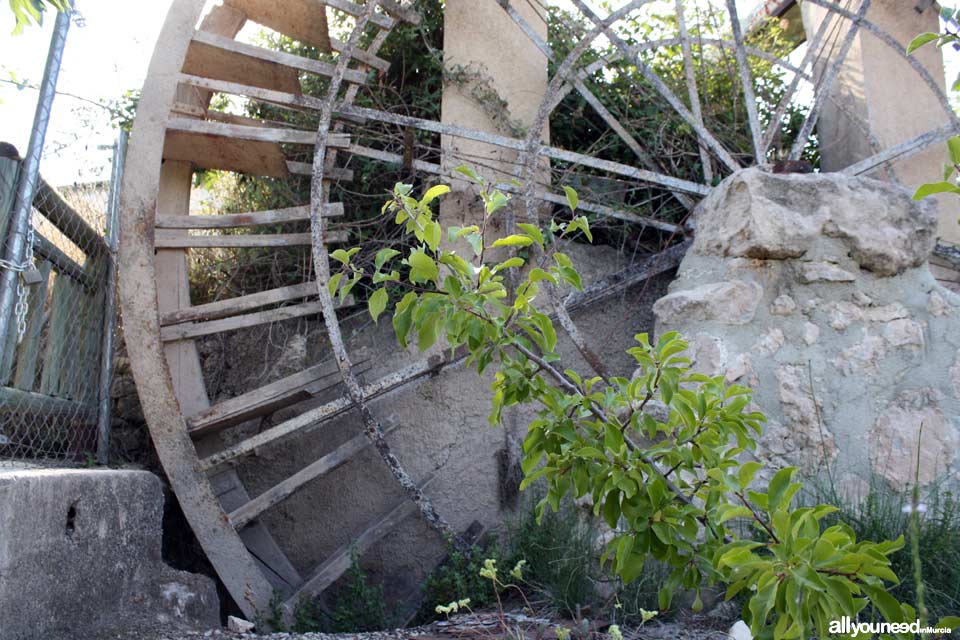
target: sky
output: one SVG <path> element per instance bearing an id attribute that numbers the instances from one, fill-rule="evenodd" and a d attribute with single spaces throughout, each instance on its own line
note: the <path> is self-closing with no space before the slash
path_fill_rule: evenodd
<path id="1" fill-rule="evenodd" d="M 95 102 L 108 102 L 119 98 L 124 92 L 141 87 L 161 27 L 171 0 L 76 0 L 75 4 L 82 17 L 70 29 L 58 89 L 61 93 L 55 100 L 42 169 L 43 175 L 52 183 L 59 186 L 102 179 L 109 175 L 110 150 L 100 148 L 112 145 L 117 133 L 110 125 L 107 112 L 87 102 L 64 94 L 71 94 Z M 14 24 L 10 12 L 0 2 L 0 141 L 12 142 L 24 154 L 27 146 L 30 126 L 36 106 L 37 92 L 29 88 L 20 89 L 14 82 L 40 83 L 53 24 L 52 15 L 42 27 L 32 26 L 16 37 L 9 34 Z M 746 16 L 759 0 L 737 0 L 740 16 Z"/>

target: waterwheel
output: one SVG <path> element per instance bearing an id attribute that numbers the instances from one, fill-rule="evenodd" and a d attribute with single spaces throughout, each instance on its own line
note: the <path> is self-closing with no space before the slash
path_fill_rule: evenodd
<path id="1" fill-rule="evenodd" d="M 518 191 L 516 216 L 543 216 L 545 208 L 565 201 L 559 186 L 570 179 L 653 194 L 666 205 L 663 215 L 646 215 L 609 199 L 582 194 L 580 209 L 599 219 L 614 219 L 657 237 L 660 253 L 600 281 L 557 307 L 557 318 L 586 357 L 590 350 L 567 311 L 605 298 L 678 263 L 691 232 L 684 215 L 723 177 L 747 165 L 801 159 L 826 103 L 844 111 L 830 91 L 857 34 L 865 34 L 904 59 L 943 108 L 943 124 L 928 132 L 886 145 L 865 131 L 872 153 L 840 170 L 855 174 L 883 173 L 887 164 L 910 156 L 960 130 L 938 80 L 893 37 L 866 18 L 871 0 L 862 0 L 854 10 L 827 0 L 806 0 L 826 13 L 802 60 L 778 56 L 749 44 L 733 0 L 726 2 L 728 37 L 708 38 L 692 20 L 692 2 L 677 1 L 675 35 L 628 43 L 623 26 L 641 15 L 650 0 L 631 0 L 603 18 L 582 0 L 572 0 L 588 27 L 566 56 L 559 55 L 512 1 L 498 3 L 551 66 L 552 74 L 537 115 L 521 135 L 494 134 L 389 111 L 355 106 L 356 95 L 375 73 L 391 66 L 377 55 L 398 22 L 418 23 L 417 7 L 390 0 L 281 0 L 227 0 L 204 14 L 205 0 L 175 0 L 163 27 L 142 94 L 128 154 L 122 195 L 121 292 L 125 338 L 148 426 L 168 479 L 198 540 L 233 599 L 249 618 L 267 610 L 278 593 L 288 614 L 302 597 L 322 592 L 345 572 L 354 550 L 364 551 L 414 514 L 438 531 L 453 534 L 444 515 L 434 508 L 423 478 L 416 482 L 390 446 L 369 401 L 458 364 L 459 354 L 409 357 L 405 365 L 370 380 L 361 379 L 356 355 L 347 351 L 338 320 L 338 307 L 328 289 L 330 246 L 363 241 L 356 229 L 335 227 L 345 207 L 331 198 L 354 178 L 348 159 L 355 157 L 405 167 L 419 179 L 449 179 L 449 168 L 476 158 L 409 157 L 409 146 L 369 143 L 378 131 L 393 130 L 484 144 L 513 154 L 512 173 L 527 187 Z M 308 571 L 297 570 L 279 542 L 297 523 L 280 517 L 267 526 L 264 515 L 372 445 L 407 498 L 389 509 L 365 514 L 364 527 L 349 534 L 353 542 L 325 555 Z M 309 317 L 323 320 L 331 348 L 325 359 L 211 404 L 197 343 L 204 338 Z M 301 281 L 194 305 L 190 297 L 190 256 L 220 248 L 285 253 L 298 246 L 308 253 L 313 265 Z M 591 86 L 596 75 L 628 72 L 641 76 L 666 114 L 688 128 L 689 153 L 700 157 L 697 175 L 675 175 L 654 140 L 641 139 L 597 98 Z M 193 175 L 201 169 L 285 180 L 300 174 L 313 180 L 309 200 L 286 208 L 213 215 L 189 215 Z M 238 463 L 270 465 L 270 457 L 258 454 L 297 438 L 323 437 L 318 427 L 347 413 L 364 425 L 359 432 L 269 487 L 250 492 L 236 469 Z M 543 129 L 571 95 L 591 108 L 589 117 L 633 154 L 630 163 L 543 144 Z M 697 76 L 715 55 L 733 62 L 735 92 L 742 100 L 741 147 L 731 146 L 729 131 L 714 131 L 702 108 Z M 277 108 L 318 114 L 318 130 L 301 130 L 276 122 L 235 115 L 209 108 L 214 95 L 241 98 Z M 248 20 L 313 48 L 321 56 L 309 58 L 238 41 L 237 36 Z M 787 74 L 783 93 L 760 118 L 752 71 L 757 64 L 777 66 Z M 782 122 L 789 108 L 802 114 L 790 147 L 774 159 Z M 649 61 L 648 53 L 672 47 L 680 51 L 672 80 Z M 353 27 L 342 40 L 331 36 L 327 21 L 334 14 Z M 303 91 L 305 77 L 324 79 L 316 96 Z M 252 421 L 278 415 L 265 428 L 243 429 Z M 797 108 L 798 95 L 811 86 L 816 90 Z M 338 525 L 338 513 L 328 513 L 331 528 Z M 600 41 L 608 55 L 594 55 Z"/>

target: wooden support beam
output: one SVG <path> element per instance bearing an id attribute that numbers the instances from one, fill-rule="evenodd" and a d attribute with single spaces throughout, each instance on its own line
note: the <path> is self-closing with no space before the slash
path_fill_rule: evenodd
<path id="1" fill-rule="evenodd" d="M 283 481 L 267 490 L 229 514 L 230 523 L 237 529 L 241 529 L 266 511 L 287 499 L 308 483 L 331 472 L 371 445 L 369 438 L 361 432 L 343 444 Z"/>
<path id="2" fill-rule="evenodd" d="M 321 593 L 331 585 L 349 569 L 352 561 L 352 555 L 355 551 L 361 553 L 367 550 L 374 544 L 396 528 L 402 521 L 417 510 L 416 506 L 411 500 L 403 499 L 403 501 L 382 518 L 375 522 L 348 544 L 340 548 L 311 573 L 304 583 L 285 603 L 285 607 L 290 614 L 303 597 L 307 597 Z"/>
<path id="3" fill-rule="evenodd" d="M 89 224 L 63 197 L 58 191 L 41 178 L 38 183 L 37 191 L 33 203 L 35 208 L 85 253 L 90 254 L 108 250 L 102 234 L 93 229 Z"/>
<path id="4" fill-rule="evenodd" d="M 192 437 L 197 438 L 240 424 L 254 418 L 269 414 L 281 408 L 322 394 L 339 386 L 341 382 L 335 363 L 326 362 L 286 377 L 251 391 L 218 403 L 187 418 L 188 429 Z M 369 358 L 357 364 L 358 372 L 367 371 L 370 367 Z"/>
<path id="5" fill-rule="evenodd" d="M 43 236 L 35 232 L 34 237 L 34 251 L 52 264 L 58 273 L 73 280 L 89 289 L 95 289 L 99 283 L 79 264 L 67 255 L 59 248 Z"/>
<path id="6" fill-rule="evenodd" d="M 321 313 L 319 300 L 237 316 L 205 322 L 191 322 L 168 326 L 161 329 L 161 340 L 168 342 L 191 339 L 203 336 L 226 332 Z"/>
<path id="7" fill-rule="evenodd" d="M 249 234 L 227 235 L 186 235 L 169 233 L 161 230 L 156 235 L 156 248 L 245 248 L 309 246 L 311 242 L 311 233 L 283 234 Z M 332 231 L 327 233 L 326 241 L 331 244 L 345 241 L 347 236 L 346 232 L 338 231 Z"/>
<path id="8" fill-rule="evenodd" d="M 305 57 L 238 42 L 232 39 L 199 31 L 194 35 L 194 42 L 217 48 L 235 55 L 285 66 L 292 69 L 329 77 L 333 75 L 335 65 Z M 356 70 L 348 69 L 344 76 L 345 81 L 357 84 L 365 84 L 367 80 L 366 73 Z M 185 67 L 183 72 L 195 75 L 206 75 L 189 69 Z M 242 78 L 236 78 L 232 80 L 242 82 Z"/>
<path id="9" fill-rule="evenodd" d="M 182 118 L 170 118 L 167 127 L 168 131 L 175 131 L 243 140 L 279 143 L 314 145 L 318 134 L 313 131 L 247 125 Z M 349 136 L 345 134 L 331 134 L 328 138 L 327 146 L 335 148 L 349 148 Z"/>
<path id="10" fill-rule="evenodd" d="M 165 216 L 158 218 L 155 227 L 159 229 L 218 229 L 244 227 L 304 221 L 309 221 L 309 205 L 303 206 L 246 213 L 213 215 L 177 215 Z M 330 203 L 325 205 L 323 213 L 324 217 L 342 217 L 344 213 L 344 207 L 342 203 Z"/>
<path id="11" fill-rule="evenodd" d="M 225 0 L 225 4 L 243 12 L 250 20 L 325 52 L 331 51 L 325 4 L 319 0 L 285 0 L 282 4 L 272 0 Z"/>
<path id="12" fill-rule="evenodd" d="M 9 387 L 0 387 L 0 416 L 7 416 L 15 414 L 19 417 L 54 418 L 59 416 L 64 420 L 72 423 L 95 424 L 97 419 L 97 405 L 89 404 Z"/>

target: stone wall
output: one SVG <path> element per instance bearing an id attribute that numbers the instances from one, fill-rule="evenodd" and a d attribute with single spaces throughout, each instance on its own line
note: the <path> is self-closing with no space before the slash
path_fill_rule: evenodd
<path id="1" fill-rule="evenodd" d="M 754 404 L 770 418 L 761 442 L 762 454 L 777 465 L 801 464 L 807 473 L 830 472 L 845 489 L 857 494 L 873 473 L 902 488 L 913 480 L 921 425 L 920 480 L 926 484 L 957 468 L 957 448 L 960 443 L 960 297 L 938 285 L 925 263 L 934 243 L 936 218 L 926 203 L 913 202 L 906 191 L 887 183 L 835 174 L 775 175 L 750 168 L 730 177 L 699 205 L 696 215 L 697 237 L 667 295 L 654 304 L 658 333 L 678 329 L 688 338 L 696 370 L 754 388 Z"/>

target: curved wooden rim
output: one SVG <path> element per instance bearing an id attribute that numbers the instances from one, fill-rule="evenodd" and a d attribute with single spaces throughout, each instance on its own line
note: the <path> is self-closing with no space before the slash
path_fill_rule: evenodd
<path id="1" fill-rule="evenodd" d="M 175 0 L 168 13 L 150 64 L 133 129 L 122 185 L 120 231 L 120 297 L 123 311 L 125 339 L 142 406 L 155 448 L 182 509 L 207 556 L 238 606 L 249 619 L 269 606 L 272 588 L 222 509 L 208 478 L 200 466 L 196 449 L 188 433 L 175 393 L 171 375 L 161 343 L 155 265 L 154 227 L 166 124 L 175 100 L 178 75 L 183 65 L 188 47 L 205 4 L 204 0 Z"/>

